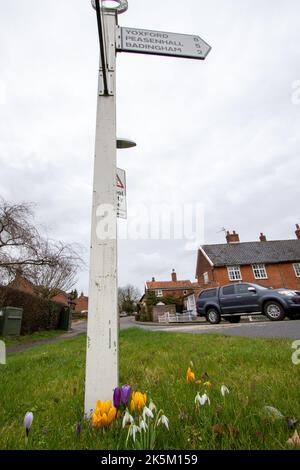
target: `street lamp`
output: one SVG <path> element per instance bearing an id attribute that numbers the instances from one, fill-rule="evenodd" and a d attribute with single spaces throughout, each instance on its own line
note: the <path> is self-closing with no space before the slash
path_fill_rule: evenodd
<path id="1" fill-rule="evenodd" d="M 117 149 L 126 149 L 136 147 L 137 144 L 135 142 L 128 139 L 120 138 L 118 138 L 117 141 Z"/>

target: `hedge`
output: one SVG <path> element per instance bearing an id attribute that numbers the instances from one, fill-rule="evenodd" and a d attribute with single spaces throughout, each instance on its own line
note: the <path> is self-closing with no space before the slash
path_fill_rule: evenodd
<path id="1" fill-rule="evenodd" d="M 60 325 L 61 313 L 67 308 L 62 304 L 48 300 L 14 289 L 8 287 L 0 286 L 0 308 L 5 307 L 12 307 L 23 308 L 23 314 L 21 332 L 22 335 L 31 334 L 37 331 L 58 329 Z"/>

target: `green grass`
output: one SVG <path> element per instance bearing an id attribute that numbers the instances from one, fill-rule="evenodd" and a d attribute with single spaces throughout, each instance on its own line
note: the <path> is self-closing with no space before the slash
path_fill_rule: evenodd
<path id="1" fill-rule="evenodd" d="M 1 337 L 0 335 L 0 341 L 4 341 L 7 347 L 10 347 L 24 345 L 29 344 L 48 339 L 51 339 L 52 337 L 59 336 L 66 333 L 66 331 L 58 330 L 49 330 L 47 331 L 42 331 L 34 333 L 30 335 L 18 336 L 13 336 Z"/>
<path id="2" fill-rule="evenodd" d="M 285 416 L 300 417 L 300 366 L 294 366 L 291 361 L 291 342 L 287 340 L 278 340 L 183 334 L 144 331 L 139 329 L 131 329 L 121 332 L 120 345 L 120 383 L 130 383 L 135 390 L 147 391 L 159 408 L 163 408 L 170 421 L 170 431 L 159 427 L 156 449 L 285 449 L 287 440 L 292 434 L 284 420 L 272 421 L 262 409 L 266 405 L 277 407 Z M 33 411 L 34 419 L 28 449 L 109 449 L 124 448 L 126 433 L 116 426 L 106 431 L 91 429 L 87 422 L 83 424 L 80 437 L 76 437 L 76 427 L 83 415 L 85 346 L 85 335 L 51 344 L 9 356 L 7 366 L 0 366 L 0 449 L 24 449 L 23 417 L 26 411 Z M 187 384 L 184 376 L 191 360 L 197 376 L 207 372 L 213 385 L 209 393 L 211 406 L 202 407 L 199 413 L 195 412 L 194 398 L 198 390 L 204 391 L 203 385 Z M 220 387 L 223 383 L 231 390 L 224 400 L 220 393 Z"/>

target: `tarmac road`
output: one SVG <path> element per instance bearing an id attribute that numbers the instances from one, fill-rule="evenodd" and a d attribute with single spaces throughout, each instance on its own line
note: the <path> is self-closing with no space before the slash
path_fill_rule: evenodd
<path id="1" fill-rule="evenodd" d="M 201 334 L 217 334 L 234 336 L 251 337 L 284 338 L 289 338 L 295 340 L 300 339 L 300 320 L 290 321 L 292 320 L 287 320 L 280 322 L 273 322 L 268 320 L 264 321 L 244 322 L 237 324 L 229 324 L 225 322 L 218 325 L 211 325 L 207 323 L 184 325 L 174 325 L 155 326 L 135 323 L 133 319 L 134 318 L 126 317 L 121 319 L 121 329 L 125 329 L 136 326 L 148 330 L 156 330 L 169 332 Z"/>

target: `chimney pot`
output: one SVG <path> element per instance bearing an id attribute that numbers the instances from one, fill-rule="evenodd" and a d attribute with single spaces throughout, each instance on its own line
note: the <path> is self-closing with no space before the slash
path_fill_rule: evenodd
<path id="1" fill-rule="evenodd" d="M 299 239 L 300 241 L 300 228 L 299 224 L 296 224 L 296 229 L 295 233 L 298 240 Z"/>
<path id="2" fill-rule="evenodd" d="M 152 277 L 152 282 L 155 282 L 155 277 Z"/>
<path id="3" fill-rule="evenodd" d="M 263 242 L 267 241 L 266 235 L 265 235 L 262 233 L 260 233 L 260 237 L 259 237 L 261 242 Z"/>
<path id="4" fill-rule="evenodd" d="M 177 282 L 177 275 L 175 269 L 173 269 L 171 276 L 173 282 Z"/>
<path id="5" fill-rule="evenodd" d="M 235 230 L 231 233 L 228 230 L 227 232 L 226 239 L 228 244 L 232 243 L 236 243 L 240 242 L 239 235 Z"/>

